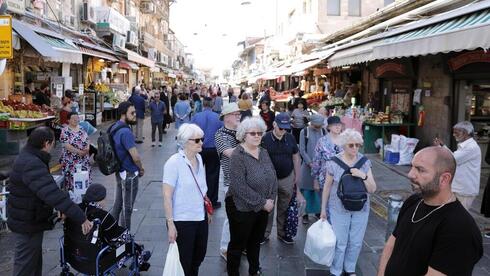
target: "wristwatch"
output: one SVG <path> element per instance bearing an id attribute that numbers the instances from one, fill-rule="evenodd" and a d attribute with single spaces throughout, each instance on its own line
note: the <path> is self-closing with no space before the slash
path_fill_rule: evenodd
<path id="1" fill-rule="evenodd" d="M 366 174 L 365 178 L 361 179 L 364 181 L 368 179 L 368 174 Z"/>

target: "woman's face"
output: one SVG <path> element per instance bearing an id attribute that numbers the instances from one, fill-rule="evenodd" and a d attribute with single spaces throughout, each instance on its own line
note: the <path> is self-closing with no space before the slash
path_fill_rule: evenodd
<path id="1" fill-rule="evenodd" d="M 202 151 L 202 147 L 204 139 L 203 136 L 199 135 L 194 135 L 188 140 L 185 147 L 186 149 L 187 150 L 194 153 L 198 153 Z"/>
<path id="2" fill-rule="evenodd" d="M 254 147 L 258 147 L 261 143 L 262 137 L 264 133 L 263 132 L 263 131 L 258 128 L 250 128 L 252 129 L 248 129 L 245 136 L 245 141 L 244 141 L 247 146 Z"/>
<path id="3" fill-rule="evenodd" d="M 303 110 L 304 108 L 303 104 L 302 103 L 298 103 L 298 109 Z"/>
<path id="4" fill-rule="evenodd" d="M 70 118 L 69 122 L 70 126 L 74 127 L 78 126 L 79 122 L 79 116 L 77 115 L 72 115 Z"/>
<path id="5" fill-rule="evenodd" d="M 349 140 L 343 147 L 345 152 L 346 152 L 350 155 L 357 155 L 357 154 L 359 151 L 360 147 L 362 147 L 362 143 L 361 143 L 358 141 L 353 140 Z"/>
<path id="6" fill-rule="evenodd" d="M 337 135 L 341 133 L 342 129 L 342 124 L 332 124 L 334 125 L 329 125 L 328 128 L 330 131 L 332 133 Z"/>

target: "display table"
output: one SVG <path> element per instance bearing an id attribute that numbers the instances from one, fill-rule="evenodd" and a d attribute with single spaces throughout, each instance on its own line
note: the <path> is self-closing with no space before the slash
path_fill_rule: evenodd
<path id="1" fill-rule="evenodd" d="M 363 126 L 364 140 L 364 153 L 379 153 L 374 143 L 377 139 L 382 138 L 382 145 L 381 149 L 382 153 L 382 156 L 384 156 L 384 141 L 387 129 L 394 129 L 407 128 L 407 136 L 410 137 L 411 133 L 411 127 L 416 125 L 413 123 L 391 124 L 392 123 L 380 124 L 372 123 L 368 122 L 364 122 Z"/>
<path id="2" fill-rule="evenodd" d="M 0 129 L 0 155 L 14 155 L 18 154 L 21 148 L 23 148 L 27 141 L 29 135 L 32 130 L 40 126 L 45 126 L 47 121 L 48 122 L 52 120 L 56 117 L 54 116 L 48 116 L 48 117 L 32 119 L 34 118 L 10 118 L 9 122 L 13 128 L 8 128 Z"/>

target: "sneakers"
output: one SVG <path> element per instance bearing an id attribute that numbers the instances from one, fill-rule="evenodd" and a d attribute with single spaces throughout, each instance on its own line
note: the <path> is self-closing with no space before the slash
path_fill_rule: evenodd
<path id="1" fill-rule="evenodd" d="M 260 245 L 262 245 L 266 243 L 270 240 L 269 239 L 268 237 L 265 237 L 261 240 Z"/>
<path id="2" fill-rule="evenodd" d="M 263 275 L 262 268 L 259 267 L 259 269 L 256 273 L 252 274 L 248 274 L 251 276 L 256 276 Z"/>
<path id="3" fill-rule="evenodd" d="M 152 142 L 151 147 L 155 147 L 156 146 L 155 142 Z"/>
<path id="4" fill-rule="evenodd" d="M 227 251 L 224 251 L 220 250 L 220 256 L 225 260 L 223 261 L 227 262 Z"/>
<path id="5" fill-rule="evenodd" d="M 293 239 L 288 237 L 284 237 L 278 236 L 279 239 L 286 244 L 290 244 L 288 245 L 294 244 L 294 240 Z"/>
<path id="6" fill-rule="evenodd" d="M 158 146 L 161 147 L 162 147 L 162 142 L 159 142 Z"/>
<path id="7" fill-rule="evenodd" d="M 305 214 L 304 216 L 303 214 L 302 221 L 303 224 L 308 224 L 309 222 L 309 218 L 307 214 Z"/>
<path id="8" fill-rule="evenodd" d="M 486 232 L 484 235 L 485 238 L 490 238 L 490 232 Z"/>

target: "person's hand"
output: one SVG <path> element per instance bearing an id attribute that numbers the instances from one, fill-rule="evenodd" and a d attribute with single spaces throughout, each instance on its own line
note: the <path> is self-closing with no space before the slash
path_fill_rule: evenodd
<path id="1" fill-rule="evenodd" d="M 93 223 L 91 221 L 87 220 L 85 220 L 85 222 L 81 225 L 82 229 L 82 233 L 85 235 L 87 235 L 89 233 L 93 226 Z"/>
<path id="2" fill-rule="evenodd" d="M 208 224 L 211 224 L 213 219 L 212 220 L 212 215 L 209 215 L 208 213 Z"/>
<path id="3" fill-rule="evenodd" d="M 274 207 L 274 200 L 270 199 L 267 199 L 263 209 L 268 212 L 270 213 Z"/>
<path id="4" fill-rule="evenodd" d="M 296 194 L 296 199 L 297 203 L 301 205 L 306 203 L 306 201 L 303 195 L 302 196 L 302 192 L 301 194 L 300 192 Z"/>
<path id="5" fill-rule="evenodd" d="M 142 177 L 143 177 L 145 172 L 144 168 L 140 168 L 139 171 L 139 176 Z"/>
<path id="6" fill-rule="evenodd" d="M 326 212 L 325 210 L 322 210 L 320 214 L 320 218 L 323 222 L 324 221 L 327 219 Z"/>
<path id="7" fill-rule="evenodd" d="M 351 167 L 350 172 L 352 175 L 352 176 L 357 177 L 363 179 L 365 179 L 367 175 L 358 169 L 356 168 L 352 168 Z"/>
<path id="8" fill-rule="evenodd" d="M 321 191 L 320 190 L 320 187 L 319 182 L 316 178 L 313 182 L 313 189 L 317 192 Z"/>
<path id="9" fill-rule="evenodd" d="M 436 137 L 433 141 L 433 144 L 436 146 L 443 146 L 444 144 L 442 140 L 440 138 Z"/>
<path id="10" fill-rule="evenodd" d="M 168 239 L 169 243 L 174 243 L 176 240 L 178 234 L 175 226 L 173 222 L 168 222 L 167 224 L 168 232 Z"/>

